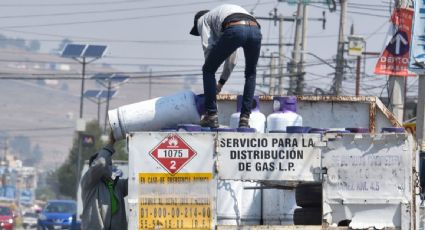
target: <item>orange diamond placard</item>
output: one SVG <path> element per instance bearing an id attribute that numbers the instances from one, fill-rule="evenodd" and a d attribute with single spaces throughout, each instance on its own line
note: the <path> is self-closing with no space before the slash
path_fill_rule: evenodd
<path id="1" fill-rule="evenodd" d="M 151 151 L 149 153 L 166 171 L 173 175 L 182 169 L 189 161 L 195 157 L 197 153 L 179 136 L 176 134 L 170 134 L 164 139 Z"/>

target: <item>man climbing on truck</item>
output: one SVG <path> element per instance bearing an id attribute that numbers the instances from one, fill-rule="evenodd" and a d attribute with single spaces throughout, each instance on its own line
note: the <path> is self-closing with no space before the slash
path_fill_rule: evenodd
<path id="1" fill-rule="evenodd" d="M 237 5 L 228 4 L 224 4 L 215 8 L 210 11 L 206 10 L 200 11 L 195 15 L 193 27 L 189 34 L 201 37 L 202 45 L 204 51 L 205 61 L 202 69 L 203 73 L 203 85 L 204 89 L 206 113 L 200 121 L 201 126 L 215 128 L 219 126 L 216 101 L 216 93 L 219 92 L 229 77 L 236 63 L 236 51 L 239 47 L 243 47 L 245 58 L 245 81 L 243 93 L 243 98 L 239 123 L 239 127 L 249 127 L 249 119 L 251 111 L 256 82 L 256 68 L 260 52 L 262 37 L 259 24 L 254 17 L 241 7 Z M 219 82 L 216 84 L 215 74 L 218 68 L 225 61 Z"/>

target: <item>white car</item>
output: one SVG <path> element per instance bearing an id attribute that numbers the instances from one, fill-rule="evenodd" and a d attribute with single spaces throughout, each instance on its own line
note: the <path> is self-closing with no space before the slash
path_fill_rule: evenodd
<path id="1" fill-rule="evenodd" d="M 37 228 L 37 222 L 38 214 L 31 212 L 26 212 L 23 216 L 22 222 L 22 226 L 26 229 Z"/>

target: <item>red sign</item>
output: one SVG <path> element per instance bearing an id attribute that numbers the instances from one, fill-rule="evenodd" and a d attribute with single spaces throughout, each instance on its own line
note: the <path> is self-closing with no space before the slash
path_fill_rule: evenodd
<path id="1" fill-rule="evenodd" d="M 408 8 L 401 8 L 396 10 L 392 13 L 391 19 L 393 23 L 397 28 L 396 32 L 381 55 L 375 67 L 375 74 L 385 75 L 406 76 L 412 76 L 416 75 L 408 72 L 409 57 L 409 53 L 411 38 L 411 31 L 413 14 L 413 10 Z"/>
<path id="2" fill-rule="evenodd" d="M 176 134 L 170 134 L 157 145 L 149 154 L 166 170 L 173 175 L 175 174 L 189 162 L 192 158 L 196 156 L 197 153 L 180 137 Z"/>

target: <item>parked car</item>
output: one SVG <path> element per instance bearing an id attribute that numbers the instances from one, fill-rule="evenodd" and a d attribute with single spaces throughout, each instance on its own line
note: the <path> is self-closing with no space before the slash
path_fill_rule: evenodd
<path id="1" fill-rule="evenodd" d="M 76 208 L 76 202 L 72 200 L 52 200 L 47 202 L 47 203 L 38 217 L 38 230 L 63 229 L 70 229 L 73 221 L 73 215 L 75 218 Z"/>
<path id="2" fill-rule="evenodd" d="M 10 230 L 14 229 L 14 216 L 13 212 L 11 208 L 6 206 L 0 206 L 0 229 Z"/>
<path id="3" fill-rule="evenodd" d="M 22 224 L 23 228 L 27 229 L 30 228 L 36 228 L 37 226 L 37 220 L 38 214 L 33 212 L 25 212 L 22 218 Z"/>

